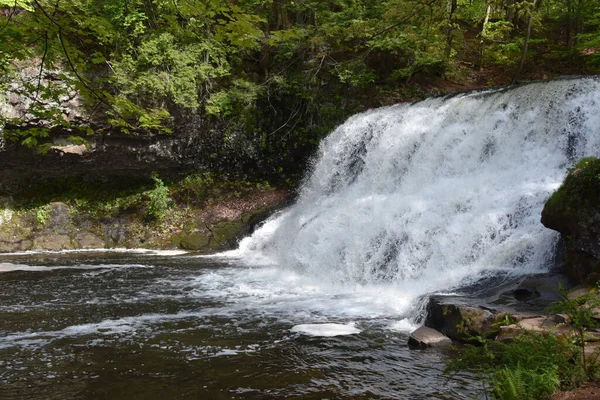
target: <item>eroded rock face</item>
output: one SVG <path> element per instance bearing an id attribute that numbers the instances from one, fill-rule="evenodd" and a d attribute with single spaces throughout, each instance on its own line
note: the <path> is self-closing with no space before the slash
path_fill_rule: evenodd
<path id="1" fill-rule="evenodd" d="M 595 283 L 600 276 L 600 160 L 589 158 L 581 161 L 569 174 L 560 188 L 551 197 L 546 203 L 542 212 L 541 222 L 548 228 L 558 231 L 562 235 L 566 248 L 565 274 L 576 283 Z"/>

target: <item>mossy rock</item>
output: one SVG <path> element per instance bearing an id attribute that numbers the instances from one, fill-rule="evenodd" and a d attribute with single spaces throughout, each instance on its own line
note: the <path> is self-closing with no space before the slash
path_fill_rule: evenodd
<path id="1" fill-rule="evenodd" d="M 213 239 L 211 242 L 210 247 L 215 248 L 231 248 L 235 246 L 237 239 L 247 231 L 246 221 L 248 219 L 243 217 L 242 219 L 231 221 L 226 221 L 215 224 L 209 228 L 213 235 Z"/>
<path id="2" fill-rule="evenodd" d="M 546 227 L 560 232 L 564 241 L 566 249 L 566 260 L 563 272 L 575 283 L 582 283 L 588 281 L 591 274 L 600 274 L 600 243 L 597 239 L 600 235 L 600 160 L 594 157 L 589 157 L 581 160 L 570 171 L 562 185 L 547 201 L 542 212 L 541 221 Z M 591 280 L 598 280 L 592 276 Z"/>
<path id="3" fill-rule="evenodd" d="M 173 244 L 183 249 L 188 250 L 200 250 L 205 249 L 208 245 L 211 239 L 210 235 L 202 232 L 194 232 L 192 233 L 183 233 L 175 236 L 171 239 Z"/>
<path id="4" fill-rule="evenodd" d="M 463 342 L 469 342 L 475 340 L 479 337 L 486 338 L 494 338 L 498 332 L 498 326 L 502 321 L 506 319 L 506 314 L 489 309 L 481 307 L 448 302 L 445 299 L 431 298 L 427 307 L 427 316 L 425 322 L 425 326 L 432 328 L 442 333 L 453 340 Z"/>
<path id="5" fill-rule="evenodd" d="M 572 168 L 561 186 L 548 200 L 544 209 L 543 214 L 558 214 L 566 216 L 576 216 L 586 212 L 591 209 L 597 209 L 600 205 L 600 159 L 593 157 L 588 157 L 581 160 Z"/>

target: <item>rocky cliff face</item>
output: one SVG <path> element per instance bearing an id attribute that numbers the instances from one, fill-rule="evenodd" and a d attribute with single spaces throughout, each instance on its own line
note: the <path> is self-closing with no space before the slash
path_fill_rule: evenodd
<path id="1" fill-rule="evenodd" d="M 117 182 L 122 181 L 133 184 L 150 181 L 151 172 L 156 171 L 162 176 L 179 176 L 190 172 L 207 170 L 241 174 L 251 173 L 260 175 L 260 139 L 244 131 L 244 127 L 234 121 L 213 120 L 173 106 L 173 134 L 161 134 L 144 130 L 124 132 L 107 124 L 106 111 L 100 106 L 88 106 L 75 89 L 67 86 L 61 80 L 62 71 L 44 71 L 40 74 L 39 68 L 24 65 L 19 74 L 10 83 L 7 91 L 0 96 L 0 195 L 10 195 L 56 178 L 65 179 L 82 179 L 93 182 Z M 39 146 L 30 148 L 22 144 L 17 132 L 42 128 L 47 131 L 35 139 L 46 148 L 41 155 Z M 84 144 L 73 144 L 72 139 L 76 135 L 86 140 Z M 52 88 L 53 97 L 43 97 L 45 88 Z M 55 117 L 43 118 L 47 114 Z"/>
<path id="2" fill-rule="evenodd" d="M 550 198 L 543 209 L 541 222 L 547 227 L 560 232 L 566 247 L 565 272 L 574 282 L 595 284 L 600 279 L 600 160 L 593 158 L 587 158 L 580 161 L 570 172 L 562 185 Z"/>

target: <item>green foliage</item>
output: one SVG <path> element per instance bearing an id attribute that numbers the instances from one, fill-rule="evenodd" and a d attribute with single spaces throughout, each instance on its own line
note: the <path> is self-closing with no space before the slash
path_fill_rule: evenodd
<path id="1" fill-rule="evenodd" d="M 600 327 L 600 323 L 595 319 L 597 311 L 600 306 L 600 300 L 595 290 L 589 292 L 580 296 L 570 297 L 566 290 L 561 291 L 562 300 L 556 303 L 551 309 L 551 311 L 568 315 L 569 322 L 576 335 L 576 343 L 581 349 L 581 359 L 583 368 L 586 375 L 589 380 L 597 379 L 598 365 L 594 362 L 590 363 L 587 359 L 585 350 L 586 342 L 586 330 Z M 583 161 L 585 166 L 589 163 L 587 161 Z"/>
<path id="2" fill-rule="evenodd" d="M 585 375 L 582 364 L 576 356 L 579 352 L 579 347 L 571 342 L 567 337 L 546 333 L 525 333 L 506 343 L 484 340 L 480 346 L 469 346 L 461 351 L 457 358 L 451 362 L 447 368 L 448 372 L 463 370 L 468 370 L 483 373 L 493 394 L 497 399 L 545 399 L 560 388 L 565 389 L 570 388 L 582 380 Z"/>
<path id="3" fill-rule="evenodd" d="M 56 103 L 75 88 L 84 100 L 84 107 L 104 115 L 108 128 L 126 133 L 172 133 L 180 116 L 192 115 L 226 132 L 239 131 L 259 168 L 271 174 L 283 167 L 281 181 L 295 180 L 308 154 L 312 153 L 321 138 L 350 114 L 375 106 L 423 97 L 423 91 L 414 89 L 442 78 L 461 81 L 474 79 L 474 68 L 508 71 L 520 61 L 528 18 L 533 14 L 533 37 L 527 62 L 539 64 L 552 56 L 552 65 L 567 65 L 574 70 L 599 67 L 599 0 L 571 4 L 550 0 L 534 8 L 531 1 L 490 2 L 458 0 L 452 13 L 451 3 L 419 0 L 349 1 L 320 1 L 193 0 L 182 2 L 166 0 L 74 0 L 59 2 L 47 0 L 1 0 L 0 5 L 0 89 L 5 90 L 25 67 L 36 69 L 42 78 L 47 71 L 60 71 L 60 80 L 28 79 L 23 92 L 35 100 L 29 112 L 34 119 L 73 129 Z M 22 130 L 12 136 L 16 143 L 46 151 L 48 139 L 33 130 Z M 223 148 L 231 145 L 230 134 L 216 146 Z M 22 126 L 21 121 L 2 121 L 10 127 Z M 565 44 L 565 30 L 570 30 L 570 42 Z"/>
<path id="4" fill-rule="evenodd" d="M 147 215 L 151 219 L 159 221 L 163 220 L 170 208 L 172 201 L 169 195 L 169 189 L 159 177 L 157 173 L 153 173 L 152 178 L 154 182 L 154 188 L 147 193 L 150 200 L 148 207 Z"/>
<path id="5" fill-rule="evenodd" d="M 37 208 L 36 211 L 35 216 L 36 214 L 36 219 L 41 225 L 45 225 L 50 219 L 51 217 L 51 213 L 52 209 L 49 205 L 45 205 Z"/>
<path id="6" fill-rule="evenodd" d="M 560 381 L 557 372 L 557 366 L 550 367 L 546 370 L 530 370 L 523 367 L 518 362 L 515 367 L 503 367 L 497 370 L 493 375 L 492 381 L 493 393 L 496 398 L 506 400 L 527 400 L 544 399 L 548 398 L 560 388 Z"/>

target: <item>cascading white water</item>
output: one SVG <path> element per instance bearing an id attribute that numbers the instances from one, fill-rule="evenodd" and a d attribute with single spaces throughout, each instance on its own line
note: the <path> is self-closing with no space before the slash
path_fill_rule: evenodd
<path id="1" fill-rule="evenodd" d="M 469 93 L 376 109 L 354 116 L 328 136 L 322 143 L 311 172 L 295 204 L 270 220 L 252 236 L 242 241 L 236 255 L 279 265 L 324 281 L 347 284 L 389 284 L 417 295 L 464 285 L 489 275 L 504 272 L 520 274 L 546 270 L 551 262 L 558 235 L 540 224 L 540 213 L 547 198 L 561 183 L 569 166 L 580 157 L 600 154 L 600 81 L 592 77 L 531 84 L 514 89 Z"/>

